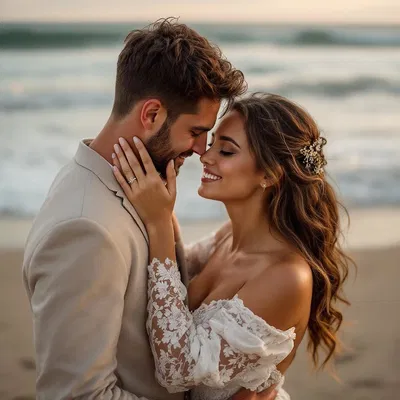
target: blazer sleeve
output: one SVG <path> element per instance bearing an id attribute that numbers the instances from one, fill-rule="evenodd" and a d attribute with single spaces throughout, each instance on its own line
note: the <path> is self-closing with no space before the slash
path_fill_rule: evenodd
<path id="1" fill-rule="evenodd" d="M 84 218 L 80 218 L 59 223 L 41 239 L 27 263 L 25 280 L 28 287 L 34 320 L 34 336 L 37 365 L 37 399 L 43 400 L 79 399 L 95 400 L 139 400 L 137 396 L 120 388 L 115 373 L 117 364 L 116 351 L 120 330 L 129 270 L 127 264 L 108 231 L 95 222 Z"/>

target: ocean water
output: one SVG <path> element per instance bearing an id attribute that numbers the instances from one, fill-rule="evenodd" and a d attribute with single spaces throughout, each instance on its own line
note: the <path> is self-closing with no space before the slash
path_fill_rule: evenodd
<path id="1" fill-rule="evenodd" d="M 341 198 L 348 207 L 379 206 L 400 204 L 400 27 L 341 27 L 193 24 L 194 28 L 219 45 L 231 62 L 245 73 L 251 91 L 265 91 L 285 95 L 303 105 L 315 118 L 328 142 L 326 149 L 328 163 L 327 171 Z M 37 212 L 56 173 L 74 155 L 79 139 L 95 136 L 107 119 L 112 106 L 116 60 L 127 32 L 143 24 L 0 24 L 0 215 L 32 216 Z M 216 202 L 202 199 L 196 194 L 202 172 L 198 157 L 194 156 L 186 162 L 179 177 L 178 216 L 185 220 L 218 218 L 224 215 L 223 205 Z"/>

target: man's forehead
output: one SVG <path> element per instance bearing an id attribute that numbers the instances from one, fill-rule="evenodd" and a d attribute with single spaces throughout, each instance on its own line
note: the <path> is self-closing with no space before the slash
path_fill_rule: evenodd
<path id="1" fill-rule="evenodd" d="M 185 121 L 188 124 L 190 129 L 199 130 L 211 130 L 214 126 L 216 122 L 218 113 L 209 113 L 207 114 L 186 115 Z"/>
<path id="2" fill-rule="evenodd" d="M 197 117 L 201 120 L 208 120 L 208 122 L 212 122 L 214 125 L 216 120 L 221 103 L 219 100 L 205 99 L 201 99 L 198 104 L 197 111 L 198 112 L 194 115 Z"/>
<path id="3" fill-rule="evenodd" d="M 212 118 L 202 118 L 195 121 L 194 120 L 190 121 L 190 129 L 197 131 L 210 131 L 215 125 L 216 121 L 216 117 Z"/>
<path id="4" fill-rule="evenodd" d="M 218 116 L 218 112 L 220 108 L 220 102 L 215 100 L 203 99 L 205 100 L 200 100 L 196 109 L 193 113 L 184 113 L 179 116 L 178 119 L 182 123 L 186 125 L 189 129 L 193 129 L 200 128 L 197 130 L 210 130 L 214 126 Z"/>

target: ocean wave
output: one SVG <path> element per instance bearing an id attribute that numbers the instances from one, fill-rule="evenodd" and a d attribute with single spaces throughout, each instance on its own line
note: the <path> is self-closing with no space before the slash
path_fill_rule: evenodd
<path id="1" fill-rule="evenodd" d="M 366 46 L 379 47 L 400 47 L 400 36 L 399 32 L 388 35 L 373 34 L 373 31 L 368 34 L 361 34 L 361 32 L 352 32 L 332 30 L 327 30 L 314 29 L 310 30 L 304 30 L 297 33 L 288 41 L 282 41 L 281 44 L 308 46 L 343 46 L 362 47 Z"/>
<path id="2" fill-rule="evenodd" d="M 30 26 L 14 26 L 3 27 L 0 31 L 0 49 L 8 50 L 29 49 L 54 49 L 79 48 L 105 46 L 117 45 L 122 43 L 125 36 L 123 32 L 115 31 L 100 30 L 97 28 L 92 30 L 88 29 L 74 29 L 72 25 L 58 28 L 54 27 L 38 26 L 32 25 Z"/>
<path id="3" fill-rule="evenodd" d="M 361 47 L 365 46 L 380 47 L 400 47 L 400 29 L 394 27 L 390 28 L 374 27 L 357 28 L 349 27 L 329 27 L 325 28 L 309 27 L 290 27 L 259 25 L 236 25 L 194 24 L 193 27 L 212 41 L 218 44 L 225 44 L 262 43 L 280 46 L 348 46 Z M 0 49 L 16 50 L 21 49 L 55 49 L 93 47 L 105 47 L 122 45 L 124 38 L 130 30 L 142 27 L 143 24 L 16 24 L 8 23 L 0 26 Z"/>
<path id="4" fill-rule="evenodd" d="M 312 27 L 307 28 L 279 27 L 243 26 L 245 27 L 236 27 L 236 29 L 220 27 L 219 29 L 209 29 L 204 32 L 208 38 L 218 43 L 246 43 L 244 42 L 263 43 L 281 46 L 297 46 L 310 47 L 317 46 L 330 47 L 334 46 L 339 47 L 400 47 L 400 28 L 371 28 L 337 27 L 324 28 Z"/>
<path id="5" fill-rule="evenodd" d="M 319 96 L 340 97 L 364 93 L 383 93 L 397 96 L 400 95 L 400 81 L 395 82 L 388 79 L 370 76 L 372 77 L 357 77 L 347 80 L 323 80 L 311 82 L 292 82 L 278 86 L 275 91 L 283 95 L 290 96 L 294 94 L 303 94 Z M 268 82 L 267 80 L 264 87 L 268 89 Z"/>
<path id="6" fill-rule="evenodd" d="M 49 89 L 45 91 L 41 88 L 24 92 L 24 88 L 21 84 L 20 93 L 14 94 L 11 90 L 0 92 L 0 111 L 11 112 L 17 112 L 37 110 L 85 109 L 106 106 L 111 107 L 113 97 L 113 93 L 108 87 L 95 89 L 91 87 L 84 88 L 84 84 L 79 90 L 60 90 L 59 88 Z M 278 93 L 290 97 L 294 95 L 311 95 L 315 97 L 330 97 L 334 98 L 343 97 L 359 94 L 372 95 L 379 93 L 394 96 L 400 96 L 400 82 L 378 77 L 356 77 L 348 80 L 330 79 L 308 82 L 300 81 L 272 84 L 266 76 L 253 82 L 254 91 L 265 91 Z"/>
<path id="7" fill-rule="evenodd" d="M 26 94 L 21 94 L 18 96 L 2 95 L 0 98 L 0 111 L 11 112 L 31 111 L 40 110 L 49 110 L 47 111 L 66 109 L 91 109 L 103 106 L 107 106 L 111 107 L 113 99 L 112 93 L 102 92 L 95 92 L 88 90 L 86 93 L 84 89 L 83 90 L 72 92 L 52 92 L 38 93 L 33 92 Z"/>

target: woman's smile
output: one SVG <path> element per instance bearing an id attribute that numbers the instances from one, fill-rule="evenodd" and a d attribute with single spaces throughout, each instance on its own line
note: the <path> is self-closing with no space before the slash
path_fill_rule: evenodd
<path id="1" fill-rule="evenodd" d="M 222 179 L 223 178 L 213 173 L 206 168 L 203 169 L 203 174 L 201 179 L 202 183 L 209 183 L 218 181 Z"/>

